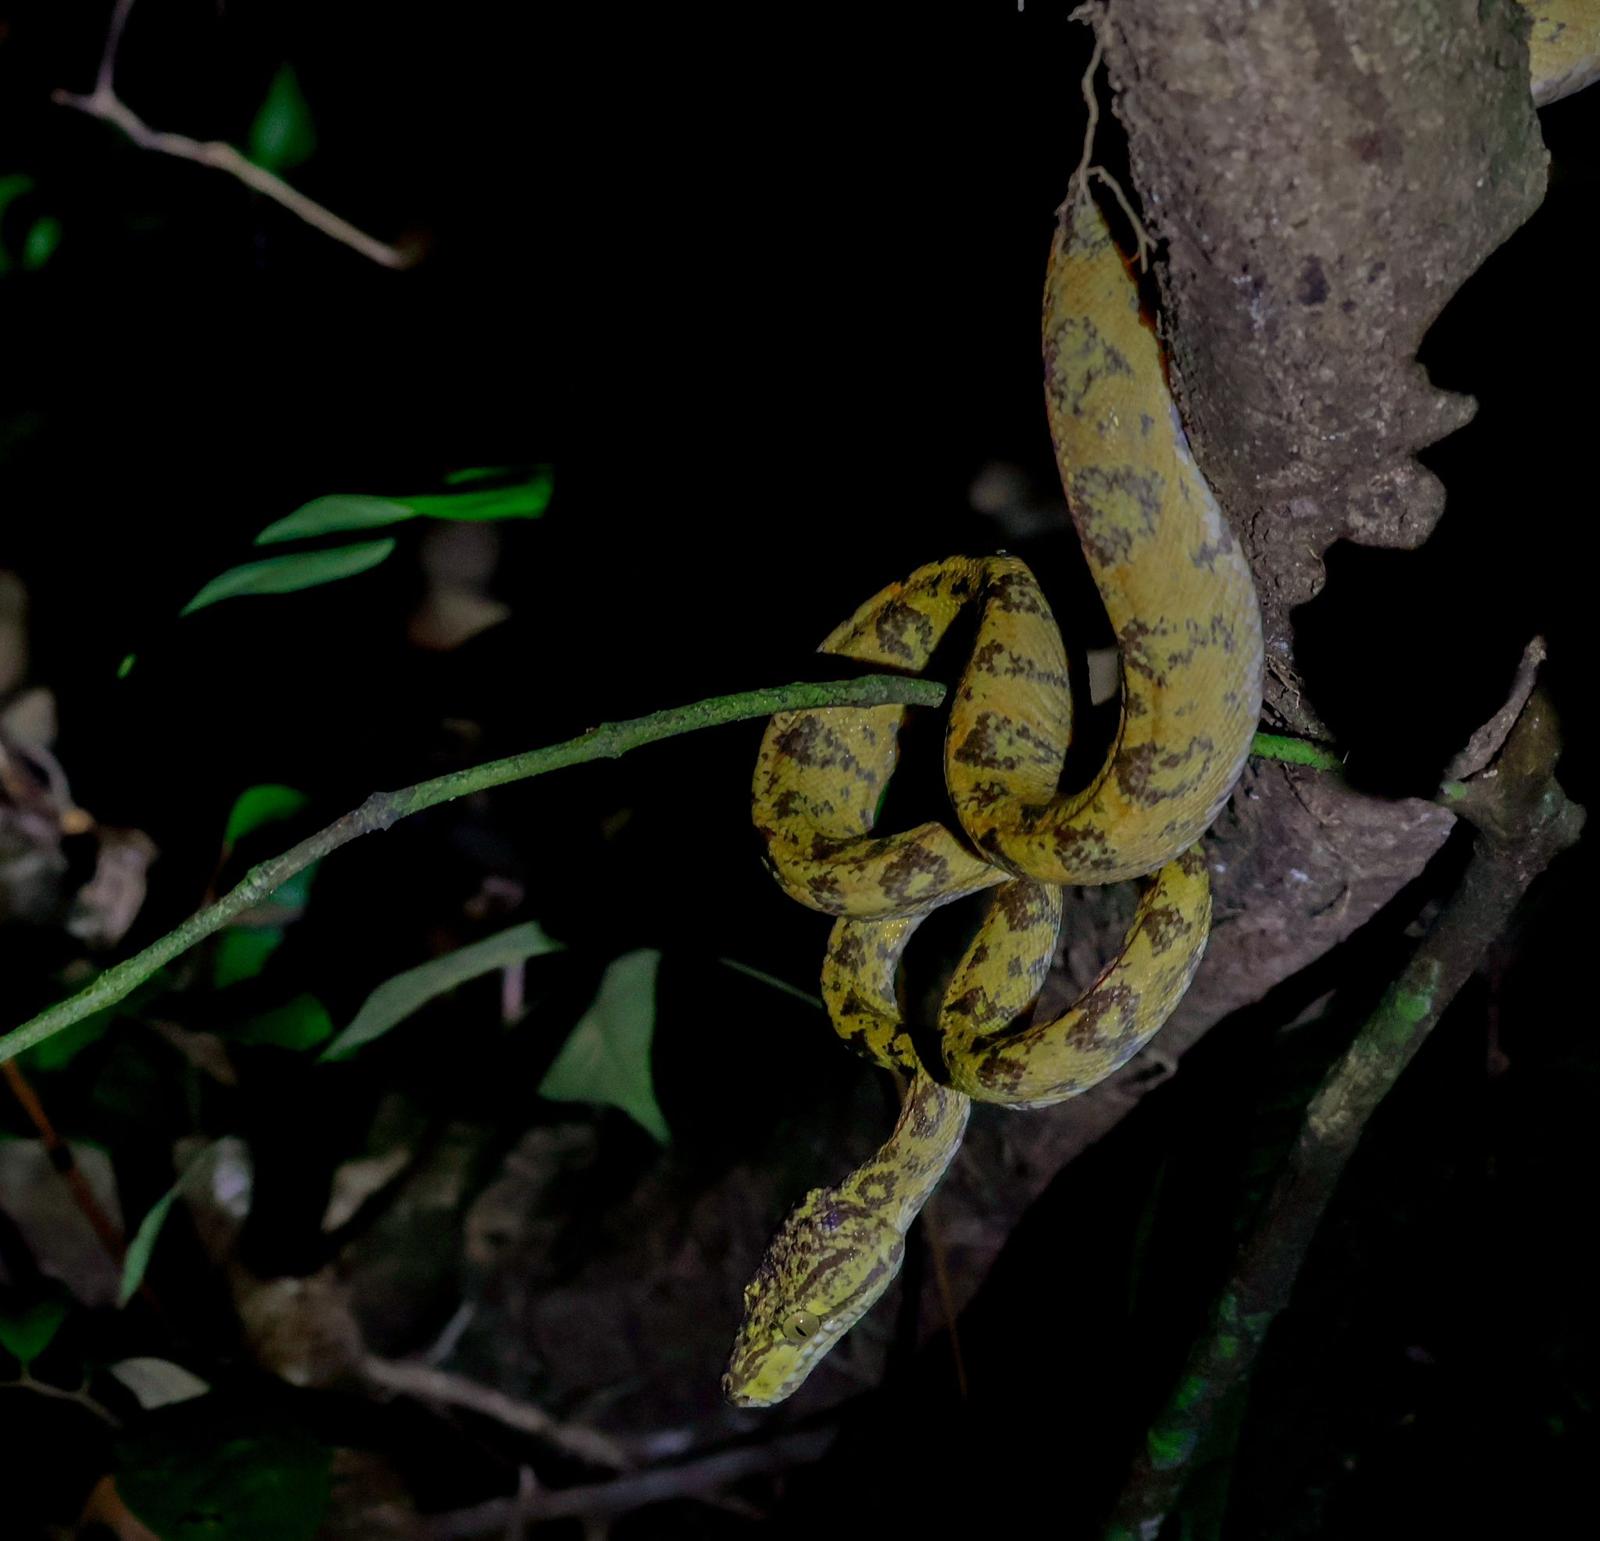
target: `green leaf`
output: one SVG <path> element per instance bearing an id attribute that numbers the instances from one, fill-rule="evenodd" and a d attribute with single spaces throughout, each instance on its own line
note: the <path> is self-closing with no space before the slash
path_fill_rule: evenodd
<path id="1" fill-rule="evenodd" d="M 517 473 L 518 467 L 474 467 L 461 469 L 446 474 L 443 479 L 446 486 L 459 486 L 489 480 L 503 479 Z"/>
<path id="2" fill-rule="evenodd" d="M 212 976 L 214 988 L 221 989 L 258 976 L 264 969 L 268 960 L 285 939 L 282 927 L 237 927 L 227 928 L 220 938 L 213 957 Z"/>
<path id="3" fill-rule="evenodd" d="M 120 1008 L 108 1008 L 91 1014 L 25 1051 L 20 1058 L 25 1069 L 37 1072 L 48 1072 L 64 1068 L 80 1052 L 105 1036 Z"/>
<path id="4" fill-rule="evenodd" d="M 119 1307 L 125 1307 L 139 1289 L 145 1275 L 155 1243 L 171 1209 L 192 1173 L 203 1169 L 204 1163 L 216 1146 L 214 1142 L 195 1154 L 171 1188 L 155 1203 L 142 1220 L 128 1247 L 124 1262 L 118 1303 Z"/>
<path id="5" fill-rule="evenodd" d="M 335 1031 L 328 1013 L 318 998 L 303 992 L 284 1005 L 255 1017 L 227 1032 L 229 1041 L 248 1044 L 269 1044 L 296 1050 L 304 1050 L 326 1041 Z"/>
<path id="6" fill-rule="evenodd" d="M 24 240 L 21 265 L 25 270 L 34 271 L 44 266 L 53 254 L 60 242 L 62 231 L 60 221 L 51 215 L 43 215 L 34 222 Z"/>
<path id="7" fill-rule="evenodd" d="M 155 1242 L 179 1193 L 179 1186 L 175 1184 L 156 1203 L 142 1220 L 126 1254 L 119 1292 L 118 1307 L 125 1307 L 139 1288 L 144 1278 Z"/>
<path id="8" fill-rule="evenodd" d="M 322 1523 L 330 1491 L 330 1451 L 302 1429 L 255 1411 L 214 1410 L 211 1398 L 178 1404 L 140 1421 L 136 1433 L 118 1444 L 115 1480 L 117 1492 L 129 1509 L 164 1541 L 312 1541 Z"/>
<path id="9" fill-rule="evenodd" d="M 594 1102 L 615 1106 L 626 1112 L 663 1145 L 670 1143 L 670 1132 L 655 1097 L 650 1063 L 655 1017 L 656 975 L 661 953 L 653 949 L 642 949 L 616 958 L 606 970 L 593 1003 L 573 1030 L 539 1087 L 539 1094 L 553 1100 Z"/>
<path id="10" fill-rule="evenodd" d="M 58 1300 L 45 1300 L 19 1311 L 0 1314 L 0 1345 L 24 1366 L 29 1365 L 43 1353 L 53 1339 L 67 1313 L 66 1305 Z"/>
<path id="11" fill-rule="evenodd" d="M 320 1056 L 322 1062 L 348 1058 L 358 1047 L 383 1035 L 433 999 L 482 974 L 510 966 L 529 957 L 563 950 L 563 944 L 548 937 L 536 923 L 527 921 L 394 976 L 372 992 L 349 1024 Z"/>
<path id="12" fill-rule="evenodd" d="M 470 492 L 442 493 L 409 496 L 403 500 L 418 513 L 433 517 L 462 521 L 485 521 L 515 518 L 538 518 L 546 511 L 553 491 L 553 477 L 547 467 L 527 481 L 504 487 Z"/>
<path id="13" fill-rule="evenodd" d="M 249 160 L 269 171 L 280 172 L 303 163 L 315 152 L 317 141 L 312 117 L 292 66 L 284 64 L 274 76 L 263 104 L 252 125 L 249 136 Z"/>
<path id="14" fill-rule="evenodd" d="M 316 861 L 285 880 L 255 908 L 252 924 L 233 925 L 222 931 L 213 954 L 212 975 L 214 988 L 220 989 L 259 976 L 273 954 L 285 939 L 285 926 L 299 918 L 309 900 L 309 891 L 320 867 L 320 861 Z"/>
<path id="15" fill-rule="evenodd" d="M 387 539 L 269 558 L 231 568 L 206 585 L 179 613 L 186 616 L 223 600 L 241 596 L 293 592 L 346 578 L 369 570 L 385 560 L 395 550 L 395 539 Z"/>
<path id="16" fill-rule="evenodd" d="M 315 861 L 283 881 L 263 902 L 264 908 L 284 911 L 285 922 L 297 918 L 308 902 L 310 889 L 320 869 L 320 861 Z"/>
<path id="17" fill-rule="evenodd" d="M 32 190 L 35 185 L 34 178 L 24 173 L 13 173 L 0 177 L 0 219 L 3 219 L 10 204 L 17 198 Z"/>
<path id="18" fill-rule="evenodd" d="M 173 983 L 169 971 L 163 968 L 140 983 L 121 1001 L 95 1012 L 26 1050 L 19 1058 L 24 1068 L 30 1071 L 48 1072 L 64 1068 L 84 1049 L 103 1038 L 117 1019 L 138 1015 L 144 1005 L 167 992 Z M 74 977 L 70 984 L 63 978 L 57 981 L 69 996 L 87 985 L 97 976 L 97 972 L 86 977 Z"/>
<path id="19" fill-rule="evenodd" d="M 15 199 L 30 192 L 35 185 L 32 177 L 22 172 L 0 176 L 0 220 L 3 220 L 9 206 Z M 0 243 L 0 274 L 9 271 L 13 264 L 11 258 L 4 245 Z"/>
<path id="20" fill-rule="evenodd" d="M 223 840 L 224 847 L 231 850 L 242 838 L 265 825 L 292 817 L 310 803 L 307 795 L 286 784 L 257 784 L 247 789 L 236 800 L 228 817 Z"/>
<path id="21" fill-rule="evenodd" d="M 254 539 L 257 545 L 314 537 L 332 533 L 371 529 L 415 518 L 418 513 L 406 503 L 383 497 L 339 494 L 315 498 L 262 530 Z"/>
<path id="22" fill-rule="evenodd" d="M 548 467 L 540 467 L 530 476 L 509 485 L 465 491 L 388 497 L 354 494 L 336 494 L 315 498 L 264 529 L 254 538 L 257 545 L 270 544 L 388 526 L 423 516 L 463 521 L 478 521 L 540 517 L 548 506 L 553 490 L 553 475 Z M 452 473 L 444 479 L 447 485 L 471 485 L 509 474 L 515 468 L 485 467 Z"/>

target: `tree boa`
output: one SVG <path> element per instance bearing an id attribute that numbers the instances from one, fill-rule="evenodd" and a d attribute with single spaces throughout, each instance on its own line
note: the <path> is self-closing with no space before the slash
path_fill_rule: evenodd
<path id="1" fill-rule="evenodd" d="M 722 1389 L 736 1406 L 763 1406 L 785 1399 L 888 1287 L 901 1265 L 906 1232 L 956 1155 L 974 1099 L 1017 1109 L 1043 1107 L 1085 1091 L 1131 1059 L 1171 1015 L 1198 967 L 1212 917 L 1207 868 L 1199 843 L 1239 777 L 1260 715 L 1263 635 L 1250 567 L 1191 455 L 1132 276 L 1081 176 L 1059 222 L 1044 286 L 1043 345 L 1050 431 L 1072 518 L 1119 645 L 1122 667 L 1121 720 L 1104 763 L 1085 791 L 1065 796 L 1057 789 L 1073 727 L 1063 638 L 1032 572 L 1010 555 L 932 562 L 872 597 L 822 642 L 821 652 L 910 673 L 920 672 L 959 613 L 975 614 L 974 648 L 953 694 L 944 746 L 944 778 L 959 831 L 937 821 L 880 837 L 874 830 L 907 708 L 893 706 L 802 711 L 774 716 L 763 737 L 754 782 L 754 818 L 778 883 L 799 902 L 836 917 L 822 971 L 822 995 L 837 1032 L 852 1048 L 909 1080 L 890 1140 L 837 1185 L 811 1191 L 784 1222 L 753 1276 Z M 1142 878 L 1145 888 L 1121 948 L 1093 985 L 1063 1014 L 1043 1021 L 1035 1010 L 1056 944 L 1064 885 L 1097 884 Z M 896 976 L 908 941 L 933 908 L 989 890 L 985 916 L 943 992 L 933 1050 L 917 1047 L 897 997 Z M 1552 101 L 1600 75 L 1600 0 L 1531 3 L 1534 100 Z"/>

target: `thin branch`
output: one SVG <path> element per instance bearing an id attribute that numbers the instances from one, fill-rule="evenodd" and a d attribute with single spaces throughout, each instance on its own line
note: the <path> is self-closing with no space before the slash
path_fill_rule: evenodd
<path id="1" fill-rule="evenodd" d="M 95 94 L 113 95 L 116 63 L 124 31 L 135 0 L 116 0 L 116 4 L 108 26 L 107 34 L 96 78 Z"/>
<path id="2" fill-rule="evenodd" d="M 558 1447 L 589 1464 L 623 1471 L 636 1464 L 624 1449 L 610 1437 L 586 1426 L 562 1423 L 538 1407 L 467 1378 L 418 1362 L 388 1360 L 370 1355 L 361 1362 L 361 1375 L 369 1384 L 384 1391 L 474 1412 L 512 1429 Z"/>
<path id="3" fill-rule="evenodd" d="M 618 1515 L 658 1502 L 687 1498 L 713 1503 L 723 1488 L 751 1476 L 784 1471 L 821 1459 L 835 1439 L 832 1429 L 785 1435 L 768 1444 L 736 1448 L 684 1464 L 620 1477 L 610 1482 L 557 1489 L 540 1489 L 523 1502 L 521 1513 L 528 1523 L 578 1517 L 591 1519 Z M 456 1541 L 503 1532 L 516 1498 L 505 1498 L 432 1518 L 428 1525 L 429 1541 Z"/>
<path id="4" fill-rule="evenodd" d="M 30 1391 L 45 1397 L 73 1403 L 82 1407 L 113 1429 L 121 1429 L 121 1420 L 89 1394 L 87 1381 L 75 1391 L 35 1379 L 25 1367 L 14 1380 L 0 1381 L 0 1390 L 13 1389 Z"/>
<path id="5" fill-rule="evenodd" d="M 1475 972 L 1534 878 L 1577 839 L 1585 816 L 1553 779 L 1560 743 L 1552 713 L 1540 694 L 1532 696 L 1493 768 L 1460 789 L 1449 804 L 1477 830 L 1473 852 L 1459 884 L 1429 933 L 1313 1097 L 1298 1136 L 1218 1299 L 1207 1330 L 1192 1349 L 1178 1384 L 1151 1427 L 1111 1515 L 1106 1541 L 1155 1536 L 1181 1496 L 1183 1486 L 1227 1396 L 1247 1380 L 1273 1321 L 1283 1310 L 1324 1211 L 1369 1119 L 1466 980 Z"/>
<path id="6" fill-rule="evenodd" d="M 452 773 L 393 792 L 373 794 L 360 806 L 281 855 L 255 866 L 235 888 L 124 962 L 105 971 L 82 990 L 0 1037 L 0 1062 L 9 1060 L 93 1013 L 120 1002 L 144 980 L 247 911 L 309 865 L 364 834 L 385 830 L 403 817 L 463 796 L 601 758 L 616 758 L 636 748 L 690 732 L 787 711 L 830 707 L 899 704 L 938 707 L 947 690 L 940 682 L 915 677 L 876 675 L 853 680 L 771 687 L 719 697 L 596 728 L 562 743 Z M 1260 757 L 1316 765 L 1323 762 L 1307 756 L 1308 741 L 1258 734 L 1251 751 Z M 1330 767 L 1336 762 L 1330 751 L 1322 751 Z"/>
<path id="7" fill-rule="evenodd" d="M 800 683 L 721 696 L 614 724 L 604 724 L 563 743 L 458 771 L 393 792 L 373 794 L 360 806 L 277 857 L 253 867 L 235 888 L 130 958 L 104 972 L 82 990 L 0 1037 L 0 1061 L 10 1059 L 93 1013 L 123 1000 L 144 980 L 260 902 L 292 876 L 361 835 L 387 829 L 402 818 L 463 796 L 601 758 L 616 758 L 636 748 L 690 732 L 785 711 L 846 705 L 865 706 L 892 704 L 939 706 L 946 691 L 940 683 L 919 678 L 880 675 L 826 683 Z"/>
<path id="8" fill-rule="evenodd" d="M 117 96 L 114 83 L 117 55 L 134 0 L 116 0 L 93 91 L 85 96 L 59 89 L 52 93 L 52 101 L 118 127 L 138 147 L 223 171 L 273 201 L 310 226 L 381 266 L 396 270 L 411 266 L 418 253 L 382 243 L 289 185 L 224 142 L 196 140 L 188 136 L 152 129 Z"/>
<path id="9" fill-rule="evenodd" d="M 67 1143 L 62 1140 L 32 1086 L 14 1060 L 0 1066 L 14 1096 L 38 1134 L 51 1164 L 66 1185 L 76 1205 L 90 1225 L 105 1251 L 120 1271 L 126 1254 L 125 1238 L 121 1229 L 100 1204 Z"/>
<path id="10" fill-rule="evenodd" d="M 220 170 L 269 198 L 308 225 L 383 267 L 399 270 L 413 265 L 417 253 L 382 243 L 294 188 L 273 173 L 251 162 L 234 147 L 222 141 L 200 141 L 184 135 L 151 129 L 115 93 L 98 88 L 86 97 L 59 89 L 51 94 L 55 102 L 119 127 L 136 146 Z"/>

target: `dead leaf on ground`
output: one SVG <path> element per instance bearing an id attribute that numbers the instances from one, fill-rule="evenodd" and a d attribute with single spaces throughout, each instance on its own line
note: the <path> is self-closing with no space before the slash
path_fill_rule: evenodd
<path id="1" fill-rule="evenodd" d="M 60 1281 L 84 1306 L 111 1307 L 117 1303 L 121 1272 L 75 1201 L 41 1140 L 0 1141 L 0 1208 L 13 1221 L 41 1273 Z M 121 1229 L 122 1219 L 110 1158 L 103 1149 L 73 1141 L 69 1146 L 78 1168 L 106 1215 Z"/>
<path id="2" fill-rule="evenodd" d="M 137 829 L 116 829 L 99 827 L 99 846 L 94 873 L 73 898 L 66 929 L 92 950 L 109 949 L 121 941 L 137 917 L 146 896 L 148 871 L 157 854 L 157 847 L 148 835 Z"/>

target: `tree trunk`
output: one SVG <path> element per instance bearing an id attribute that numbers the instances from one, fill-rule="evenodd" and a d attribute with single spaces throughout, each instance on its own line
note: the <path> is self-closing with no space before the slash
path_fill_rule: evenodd
<path id="1" fill-rule="evenodd" d="M 1288 0 L 1270 7 L 1218 5 L 1212 0 L 1121 0 L 1095 11 L 1117 118 L 1126 130 L 1134 186 L 1126 189 L 1158 254 L 1154 269 L 1174 389 L 1199 462 L 1252 558 L 1267 636 L 1267 715 L 1292 733 L 1325 733 L 1314 690 L 1297 664 L 1290 612 L 1322 589 L 1325 551 L 1338 539 L 1410 549 L 1426 540 L 1443 510 L 1444 488 L 1413 456 L 1470 420 L 1473 400 L 1433 388 L 1416 357 L 1423 335 L 1461 284 L 1539 205 L 1547 161 L 1530 95 L 1524 20 L 1512 0 Z M 1217 919 L 1203 968 L 1177 1014 L 1144 1055 L 1088 1095 L 1041 1114 L 975 1119 L 964 1158 L 940 1200 L 951 1234 L 958 1288 L 974 1289 L 987 1270 L 988 1252 L 1060 1167 L 1110 1128 L 1213 1025 L 1311 964 L 1358 929 L 1422 869 L 1453 827 L 1455 817 L 1428 800 L 1373 798 L 1319 772 L 1255 761 L 1210 838 Z M 1127 894 L 1091 889 L 1069 916 L 1059 982 L 1080 989 L 1094 978 L 1132 909 Z M 1511 721 L 1505 717 L 1452 775 L 1482 767 Z"/>

